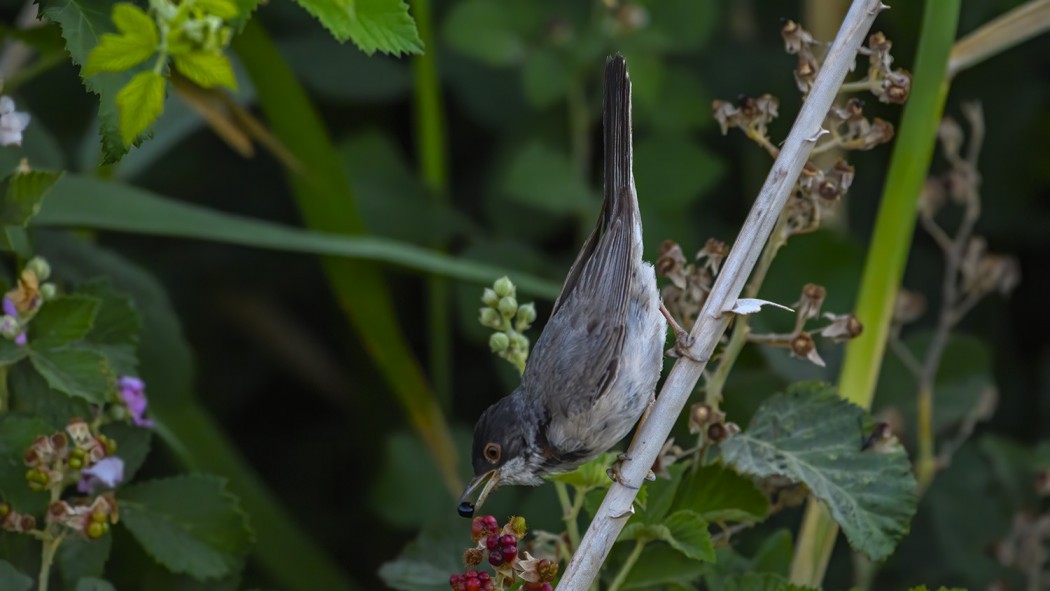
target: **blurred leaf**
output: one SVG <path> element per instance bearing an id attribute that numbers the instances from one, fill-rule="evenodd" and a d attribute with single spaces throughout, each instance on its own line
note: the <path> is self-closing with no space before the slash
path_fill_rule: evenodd
<path id="1" fill-rule="evenodd" d="M 149 429 L 125 423 L 111 423 L 101 428 L 102 432 L 117 443 L 117 449 L 114 455 L 120 457 L 124 462 L 124 482 L 131 482 L 145 461 L 150 451 L 153 432 Z"/>
<path id="2" fill-rule="evenodd" d="M 593 198 L 587 184 L 576 171 L 566 155 L 550 148 L 538 141 L 533 141 L 522 148 L 513 158 L 500 188 L 514 201 L 556 214 L 567 214 L 585 211 Z"/>
<path id="3" fill-rule="evenodd" d="M 281 53 L 293 68 L 304 84 L 323 99 L 338 101 L 360 101 L 380 103 L 394 101 L 407 95 L 411 87 L 411 75 L 408 66 L 395 58 L 379 55 L 367 56 L 355 48 L 339 44 L 329 36 L 312 34 L 279 40 L 279 46 Z M 328 59 L 317 59 L 317 55 L 324 55 Z"/>
<path id="4" fill-rule="evenodd" d="M 33 585 L 33 579 L 21 573 L 12 565 L 5 560 L 0 560 L 0 589 L 7 591 L 29 591 Z"/>
<path id="5" fill-rule="evenodd" d="M 31 347 L 42 349 L 59 347 L 81 339 L 92 329 L 101 301 L 97 298 L 80 295 L 63 295 L 45 303 L 34 318 L 31 327 Z"/>
<path id="6" fill-rule="evenodd" d="M 102 278 L 85 282 L 77 287 L 77 293 L 94 296 L 100 300 L 101 304 L 90 332 L 86 336 L 92 347 L 106 355 L 110 365 L 117 375 L 134 375 L 138 366 L 137 351 L 142 323 L 140 315 L 129 297 L 114 290 L 108 278 Z"/>
<path id="7" fill-rule="evenodd" d="M 0 498 L 11 504 L 14 509 L 20 513 L 41 514 L 48 505 L 47 493 L 30 491 L 25 478 L 26 467 L 23 460 L 25 452 L 38 436 L 53 434 L 54 429 L 41 419 L 15 416 L 8 414 L 0 416 Z"/>
<path id="8" fill-rule="evenodd" d="M 704 128 L 714 123 L 710 111 L 702 107 L 711 105 L 711 96 L 693 70 L 680 67 L 670 67 L 664 77 L 664 84 L 660 90 L 658 103 L 651 107 L 638 109 L 646 114 L 656 127 L 664 133 L 677 133 Z"/>
<path id="9" fill-rule="evenodd" d="M 625 53 L 632 85 L 632 97 L 634 105 L 640 110 L 660 108 L 662 100 L 661 93 L 665 83 L 667 72 L 665 62 L 661 57 L 646 51 L 629 51 Z"/>
<path id="10" fill-rule="evenodd" d="M 206 13 L 216 16 L 224 20 L 230 20 L 235 18 L 239 15 L 240 11 L 237 3 L 232 0 L 196 0 L 195 6 L 199 8 Z"/>
<path id="11" fill-rule="evenodd" d="M 226 491 L 225 481 L 213 476 L 193 475 L 151 481 L 122 488 L 120 492 L 121 521 L 150 555 L 174 572 L 188 574 L 200 580 L 225 576 L 239 568 L 241 557 L 248 551 L 251 535 L 238 499 Z"/>
<path id="12" fill-rule="evenodd" d="M 710 536 L 707 530 L 708 524 L 697 513 L 687 510 L 681 510 L 671 514 L 661 524 L 649 524 L 638 522 L 627 523 L 617 541 L 630 540 L 655 540 L 667 542 L 670 546 L 690 559 L 709 562 L 714 561 L 715 557 Z"/>
<path id="13" fill-rule="evenodd" d="M 723 165 L 720 158 L 686 136 L 675 134 L 660 134 L 649 136 L 636 143 L 634 154 L 634 168 L 639 199 L 647 201 L 654 208 L 681 213 L 683 209 L 696 201 L 719 180 L 723 172 Z"/>
<path id="14" fill-rule="evenodd" d="M 16 172 L 4 179 L 3 185 L 0 190 L 4 195 L 3 207 L 0 211 L 0 224 L 9 225 L 26 226 L 31 218 L 39 212 L 43 199 L 52 187 L 62 176 L 63 172 L 54 172 L 35 170 L 27 172 Z"/>
<path id="15" fill-rule="evenodd" d="M 579 489 L 608 488 L 611 483 L 606 471 L 616 460 L 617 453 L 607 452 L 569 472 L 551 475 L 548 479 L 557 482 L 561 482 Z"/>
<path id="16" fill-rule="evenodd" d="M 55 431 L 63 429 L 72 418 L 79 417 L 83 418 L 91 416 L 91 409 L 87 401 L 81 398 L 74 398 L 51 388 L 43 377 L 29 363 L 20 363 L 9 369 L 8 384 L 11 395 L 11 410 L 35 416 L 47 422 Z"/>
<path id="17" fill-rule="evenodd" d="M 250 515 L 255 516 L 253 527 L 258 539 L 254 551 L 259 567 L 279 582 L 283 588 L 299 591 L 348 590 L 354 586 L 327 557 L 325 550 L 304 533 L 302 529 L 225 436 L 217 423 L 193 403 L 194 371 L 191 353 L 167 293 L 157 280 L 145 271 L 122 258 L 93 244 L 60 233 L 42 232 L 38 234 L 39 253 L 47 258 L 60 279 L 77 283 L 105 274 L 116 288 L 130 295 L 142 316 L 144 338 L 140 347 L 141 377 L 149 384 L 150 412 L 157 422 L 156 432 L 189 471 L 206 470 L 224 475 Z"/>
<path id="18" fill-rule="evenodd" d="M 773 395 L 758 411 L 745 431 L 730 438 L 720 446 L 723 459 L 741 472 L 760 477 L 783 476 L 805 484 L 816 497 L 825 503 L 854 548 L 877 560 L 887 557 L 908 528 L 916 509 L 915 480 L 903 450 L 872 454 L 861 449 L 869 420 L 863 410 L 840 398 L 830 386 L 817 383 L 801 383 L 789 388 L 786 393 Z"/>
<path id="19" fill-rule="evenodd" d="M 523 293 L 537 294 L 553 299 L 561 287 L 549 281 L 517 272 L 504 266 L 490 266 L 379 238 L 341 235 L 304 230 L 228 214 L 163 198 L 124 184 L 67 174 L 56 187 L 55 193 L 32 223 L 37 226 L 70 226 L 202 239 L 293 252 L 328 255 L 386 262 L 434 274 L 489 285 L 495 276 L 510 275 Z"/>
<path id="20" fill-rule="evenodd" d="M 315 17 L 341 42 L 352 40 L 356 46 L 370 56 L 376 51 L 396 55 L 407 53 L 421 53 L 423 48 L 415 23 L 409 13 L 407 4 L 401 0 L 297 0 L 300 5 Z"/>
<path id="21" fill-rule="evenodd" d="M 645 0 L 642 4 L 648 12 L 649 21 L 647 26 L 637 31 L 631 41 L 651 49 L 672 52 L 683 52 L 703 47 L 719 22 L 718 4 L 714 2 L 687 0 Z"/>
<path id="22" fill-rule="evenodd" d="M 51 387 L 72 396 L 78 397 L 95 404 L 103 404 L 116 388 L 116 377 L 109 366 L 106 357 L 101 352 L 78 345 L 71 345 L 58 349 L 31 349 L 29 356 L 34 368 L 40 373 Z"/>
<path id="23" fill-rule="evenodd" d="M 110 0 L 40 0 L 41 14 L 59 24 L 69 52 L 74 64 L 84 66 L 91 51 L 101 43 L 101 35 L 114 31 L 110 16 L 114 2 Z M 99 119 L 104 158 L 107 163 L 115 162 L 126 153 L 130 143 L 137 145 L 144 137 L 136 137 L 133 142 L 124 142 L 116 98 L 119 91 L 132 79 L 133 72 L 102 73 L 83 80 L 87 90 L 99 96 Z"/>
<path id="24" fill-rule="evenodd" d="M 572 80 L 573 74 L 569 69 L 564 58 L 551 49 L 541 48 L 534 53 L 525 61 L 522 72 L 522 78 L 525 96 L 533 106 L 542 109 L 548 107 L 562 99 L 565 95 Z"/>
<path id="25" fill-rule="evenodd" d="M 102 72 L 121 72 L 136 66 L 150 57 L 158 50 L 159 40 L 156 24 L 152 18 L 136 5 L 125 2 L 119 2 L 113 5 L 112 20 L 120 34 L 107 33 L 102 35 L 99 44 L 90 52 L 82 75 L 86 78 Z"/>
<path id="26" fill-rule="evenodd" d="M 63 541 L 58 550 L 56 557 L 56 562 L 64 580 L 68 586 L 86 577 L 98 577 L 102 576 L 112 548 L 112 535 L 107 535 L 96 540 L 92 540 L 85 537 L 70 537 Z"/>
<path id="27" fill-rule="evenodd" d="M 463 54 L 493 66 L 504 66 L 516 63 L 523 59 L 525 52 L 525 44 L 515 23 L 514 16 L 507 3 L 488 0 L 464 0 L 454 4 L 444 22 L 443 35 L 447 43 L 455 50 Z"/>
<path id="28" fill-rule="evenodd" d="M 145 71 L 136 75 L 117 93 L 115 101 L 120 113 L 120 135 L 125 145 L 129 145 L 153 123 L 160 115 L 163 110 L 165 89 L 165 79 L 160 75 L 151 71 Z"/>
<path id="29" fill-rule="evenodd" d="M 689 471 L 684 477 L 677 494 L 673 507 L 677 509 L 688 509 L 694 511 L 709 522 L 733 521 L 744 523 L 764 520 L 768 512 L 768 500 L 750 478 L 743 477 L 731 469 L 720 464 L 711 464 L 698 467 Z"/>
<path id="30" fill-rule="evenodd" d="M 387 586 L 400 591 L 442 591 L 449 588 L 449 575 L 465 571 L 462 561 L 463 552 L 471 543 L 468 521 L 457 518 L 465 527 L 455 528 L 445 524 L 424 529 L 419 536 L 405 547 L 397 559 L 385 563 L 379 568 L 378 575 Z"/>
<path id="31" fill-rule="evenodd" d="M 14 364 L 27 356 L 28 352 L 28 348 L 24 346 L 16 344 L 13 340 L 9 340 L 5 338 L 0 338 L 0 365 L 6 366 Z"/>
<path id="32" fill-rule="evenodd" d="M 229 59 L 225 54 L 208 52 L 203 51 L 178 52 L 173 55 L 175 68 L 187 78 L 203 88 L 212 88 L 218 86 L 222 86 L 232 90 L 237 90 L 237 82 Z"/>
<path id="33" fill-rule="evenodd" d="M 658 586 L 673 583 L 689 584 L 698 579 L 705 568 L 705 564 L 692 559 L 664 544 L 648 544 L 643 551 L 639 559 L 626 578 L 623 589 L 652 589 Z"/>
<path id="34" fill-rule="evenodd" d="M 957 587 L 953 587 L 949 588 L 942 586 L 938 588 L 938 591 L 966 591 L 965 589 Z M 927 585 L 920 585 L 922 586 L 913 587 L 908 590 L 910 591 L 928 591 Z"/>
<path id="35" fill-rule="evenodd" d="M 112 584 L 102 579 L 90 577 L 84 577 L 79 580 L 75 588 L 75 591 L 116 591 Z"/>

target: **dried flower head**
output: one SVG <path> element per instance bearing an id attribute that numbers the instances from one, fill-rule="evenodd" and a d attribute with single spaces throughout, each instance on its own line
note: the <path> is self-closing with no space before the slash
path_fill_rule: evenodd
<path id="1" fill-rule="evenodd" d="M 826 290 L 823 286 L 812 283 L 808 283 L 803 287 L 800 299 L 794 305 L 800 322 L 804 323 L 809 320 L 818 316 L 822 305 L 826 297 Z"/>
<path id="2" fill-rule="evenodd" d="M 863 326 L 853 313 L 838 315 L 826 312 L 823 316 L 832 322 L 820 330 L 820 335 L 837 343 L 843 342 L 858 337 L 862 332 Z"/>
<path id="3" fill-rule="evenodd" d="M 811 336 L 805 332 L 800 332 L 791 339 L 789 346 L 791 355 L 795 357 L 805 359 L 820 367 L 825 367 L 825 363 L 818 353 L 815 343 Z"/>
<path id="4" fill-rule="evenodd" d="M 925 296 L 922 293 L 908 290 L 902 288 L 898 293 L 895 303 L 893 315 L 893 323 L 904 324 L 915 321 L 925 313 L 927 304 Z"/>
<path id="5" fill-rule="evenodd" d="M 652 471 L 655 476 L 667 479 L 671 479 L 671 475 L 667 469 L 679 459 L 683 452 L 681 447 L 674 444 L 674 438 L 672 437 L 667 439 L 658 454 L 657 458 L 652 467 Z"/>

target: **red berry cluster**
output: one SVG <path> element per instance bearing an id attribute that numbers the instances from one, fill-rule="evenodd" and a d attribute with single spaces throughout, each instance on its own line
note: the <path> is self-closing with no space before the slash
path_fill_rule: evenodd
<path id="1" fill-rule="evenodd" d="M 496 534 L 490 534 L 485 541 L 485 545 L 489 552 L 489 562 L 493 567 L 498 567 L 506 563 L 513 562 L 517 555 L 517 538 L 509 534 L 500 536 Z"/>
<path id="2" fill-rule="evenodd" d="M 461 575 L 457 574 L 451 575 L 449 582 L 452 589 L 456 591 L 493 591 L 494 587 L 494 583 L 489 574 L 485 572 L 480 573 L 472 569 Z"/>
<path id="3" fill-rule="evenodd" d="M 481 516 L 473 518 L 471 527 L 472 533 L 472 539 L 476 542 L 485 537 L 494 534 L 498 534 L 501 529 L 495 517 L 491 515 L 481 517 Z"/>
<path id="4" fill-rule="evenodd" d="M 527 582 L 523 584 L 522 589 L 525 591 L 553 591 L 553 588 L 549 582 Z"/>

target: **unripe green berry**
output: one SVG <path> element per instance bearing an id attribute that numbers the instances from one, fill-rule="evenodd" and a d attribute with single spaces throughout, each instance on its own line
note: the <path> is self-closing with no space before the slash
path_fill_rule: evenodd
<path id="1" fill-rule="evenodd" d="M 100 509 L 96 509 L 91 515 L 91 521 L 99 523 L 104 523 L 107 518 L 107 514 Z"/>
<path id="2" fill-rule="evenodd" d="M 490 288 L 485 288 L 481 299 L 483 303 L 487 306 L 495 307 L 497 305 L 500 298 L 494 290 Z"/>
<path id="3" fill-rule="evenodd" d="M 46 280 L 49 278 L 51 271 L 50 267 L 46 260 L 41 257 L 34 257 L 26 263 L 25 269 L 32 271 L 41 282 Z"/>
<path id="4" fill-rule="evenodd" d="M 516 299 L 510 296 L 507 296 L 500 299 L 498 306 L 500 314 L 507 318 L 513 317 L 516 313 L 518 309 L 518 305 Z"/>
<path id="5" fill-rule="evenodd" d="M 498 333 L 494 333 L 490 336 L 489 345 L 492 352 L 501 352 L 506 350 L 510 344 L 510 340 L 505 333 L 500 332 Z"/>
<path id="6" fill-rule="evenodd" d="M 55 284 L 49 282 L 41 284 L 39 289 L 42 297 L 45 301 L 49 301 L 54 299 L 57 294 L 57 288 Z"/>
<path id="7" fill-rule="evenodd" d="M 502 298 L 505 297 L 513 297 L 515 294 L 515 286 L 508 277 L 504 276 L 495 281 L 494 286 L 494 290 L 497 295 Z"/>
<path id="8" fill-rule="evenodd" d="M 493 328 L 500 328 L 502 322 L 499 314 L 494 308 L 480 308 L 480 316 L 479 320 L 482 325 Z"/>
<path id="9" fill-rule="evenodd" d="M 69 466 L 74 469 L 78 470 L 83 467 L 83 462 L 81 458 L 71 457 L 69 461 Z"/>
<path id="10" fill-rule="evenodd" d="M 10 504 L 4 502 L 0 502 L 0 519 L 5 518 L 10 514 L 11 508 Z"/>
<path id="11" fill-rule="evenodd" d="M 89 538 L 94 539 L 98 539 L 104 535 L 106 528 L 104 523 L 101 523 L 92 521 L 86 528 L 86 534 Z"/>

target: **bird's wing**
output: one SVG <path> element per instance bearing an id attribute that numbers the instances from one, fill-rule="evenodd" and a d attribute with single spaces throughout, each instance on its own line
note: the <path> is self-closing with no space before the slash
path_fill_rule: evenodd
<path id="1" fill-rule="evenodd" d="M 570 415 L 587 408 L 606 391 L 617 375 L 623 350 L 631 288 L 640 258 L 640 225 L 631 172 L 631 137 L 630 84 L 624 59 L 618 55 L 606 65 L 604 124 L 605 176 L 603 209 L 596 228 L 585 243 L 567 277 L 551 318 L 537 342 L 526 368 L 523 383 L 528 393 L 549 398 L 547 407 Z"/>

